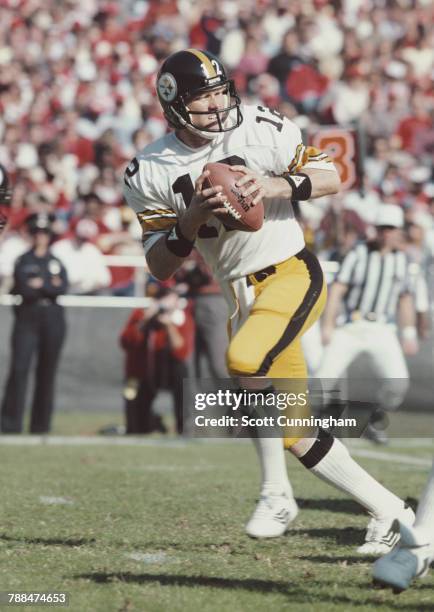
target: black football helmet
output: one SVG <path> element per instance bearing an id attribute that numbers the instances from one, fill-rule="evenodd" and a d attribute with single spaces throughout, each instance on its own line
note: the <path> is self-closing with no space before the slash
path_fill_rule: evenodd
<path id="1" fill-rule="evenodd" d="M 234 82 L 227 77 L 225 68 L 217 58 L 207 51 L 188 49 L 171 54 L 163 63 L 157 76 L 156 86 L 158 97 L 163 109 L 165 117 L 172 127 L 180 129 L 185 128 L 208 139 L 214 138 L 219 133 L 232 130 L 241 125 L 243 118 L 240 107 L 240 99 L 236 91 Z M 188 102 L 195 96 L 227 84 L 228 105 L 223 109 L 210 112 L 192 112 L 187 109 Z M 212 115 L 216 114 L 216 123 L 210 128 L 196 128 L 192 122 L 192 115 Z"/>

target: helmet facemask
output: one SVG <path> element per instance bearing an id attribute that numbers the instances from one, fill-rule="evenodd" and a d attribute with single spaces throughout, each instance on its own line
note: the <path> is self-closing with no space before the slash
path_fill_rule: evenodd
<path id="1" fill-rule="evenodd" d="M 240 99 L 236 93 L 233 81 L 229 80 L 216 86 L 204 88 L 196 92 L 191 96 L 180 96 L 179 101 L 173 105 L 173 111 L 179 118 L 180 123 L 188 130 L 207 139 L 213 139 L 220 133 L 230 131 L 236 128 L 242 123 L 243 119 L 240 107 Z M 198 111 L 189 109 L 189 104 L 198 96 L 222 87 L 226 87 L 225 95 L 227 99 L 227 104 L 221 109 Z M 194 119 L 203 116 L 212 117 L 210 126 L 200 127 L 196 125 Z"/>

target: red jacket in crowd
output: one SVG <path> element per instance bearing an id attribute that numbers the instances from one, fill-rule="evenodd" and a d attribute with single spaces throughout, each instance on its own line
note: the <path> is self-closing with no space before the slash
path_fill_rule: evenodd
<path id="1" fill-rule="evenodd" d="M 125 376 L 135 378 L 143 379 L 148 373 L 153 364 L 153 358 L 157 352 L 169 346 L 169 340 L 167 332 L 164 328 L 146 328 L 145 321 L 144 309 L 140 308 L 133 311 L 120 335 L 120 344 L 126 352 Z M 185 361 L 192 355 L 194 347 L 194 336 L 195 330 L 194 321 L 189 308 L 182 310 L 185 316 L 184 322 L 176 327 L 184 340 L 183 345 L 176 349 L 172 348 L 169 354 L 176 360 Z"/>

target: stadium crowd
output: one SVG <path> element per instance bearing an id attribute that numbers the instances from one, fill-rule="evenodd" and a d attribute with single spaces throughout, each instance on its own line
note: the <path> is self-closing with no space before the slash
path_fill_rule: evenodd
<path id="1" fill-rule="evenodd" d="M 166 123 L 153 90 L 158 64 L 171 52 L 189 46 L 202 47 L 218 55 L 229 68 L 243 99 L 275 107 L 305 128 L 315 131 L 317 126 L 359 124 L 366 135 L 367 153 L 363 191 L 345 191 L 341 197 L 302 207 L 308 243 L 318 251 L 334 249 L 340 241 L 335 222 L 338 210 L 351 209 L 357 214 L 349 216 L 358 227 L 371 225 L 379 201 L 396 203 L 405 208 L 408 221 L 418 224 L 434 251 L 432 155 L 434 142 L 433 115 L 433 57 L 432 4 L 426 0 L 357 0 L 335 1 L 243 0 L 238 1 L 134 0 L 122 3 L 93 0 L 84 3 L 73 0 L 38 2 L 34 0 L 7 0 L 2 3 L 0 25 L 0 162 L 14 178 L 12 230 L 1 246 L 0 276 L 10 276 L 14 259 L 27 248 L 22 228 L 25 216 L 36 211 L 55 212 L 57 238 L 93 244 L 105 254 L 140 254 L 140 227 L 122 200 L 122 173 L 133 152 L 166 132 Z M 133 270 L 111 268 L 111 279 L 105 270 L 95 284 L 77 281 L 75 292 L 88 293 L 102 290 L 128 296 L 133 290 Z"/>

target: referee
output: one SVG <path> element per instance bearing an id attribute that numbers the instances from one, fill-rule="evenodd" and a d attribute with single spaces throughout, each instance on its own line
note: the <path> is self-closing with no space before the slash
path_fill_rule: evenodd
<path id="1" fill-rule="evenodd" d="M 30 433 L 45 433 L 49 432 L 53 407 L 54 381 L 58 362 L 65 335 L 65 324 L 63 308 L 56 303 L 58 296 L 66 292 L 67 286 L 67 277 L 65 269 L 61 262 L 51 254 L 49 247 L 52 234 L 52 217 L 46 214 L 41 213 L 31 215 L 26 222 L 33 242 L 32 248 L 17 260 L 14 272 L 14 286 L 12 292 L 22 297 L 22 303 L 14 308 L 15 320 L 11 340 L 12 353 L 6 389 L 1 408 L 0 424 L 2 433 L 21 433 L 23 425 L 26 389 L 32 358 L 37 354 L 36 378 L 30 425 Z"/>
<path id="2" fill-rule="evenodd" d="M 356 358 L 363 353 L 368 356 L 381 382 L 377 398 L 379 411 L 364 433 L 377 443 L 385 443 L 387 439 L 383 431 L 375 427 L 375 422 L 381 421 L 382 410 L 394 410 L 401 404 L 409 386 L 409 375 L 404 354 L 411 355 L 418 351 L 418 343 L 413 295 L 414 284 L 412 280 L 410 263 L 405 253 L 401 250 L 404 216 L 401 207 L 391 204 L 381 204 L 376 220 L 377 240 L 372 243 L 359 243 L 346 256 L 331 289 L 323 320 L 322 337 L 325 348 L 320 366 L 315 375 L 322 380 L 323 389 L 330 392 L 336 382 Z"/>

